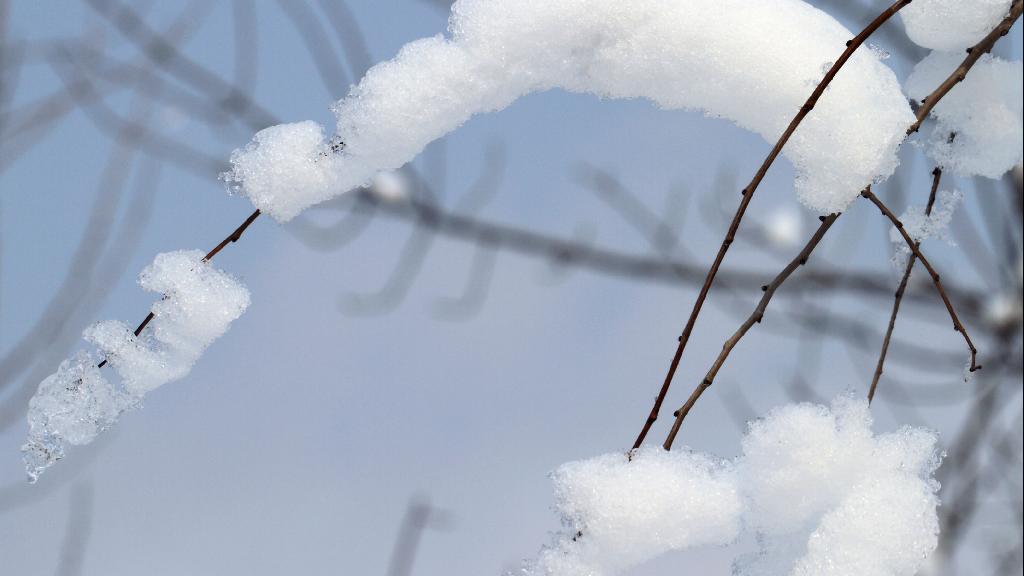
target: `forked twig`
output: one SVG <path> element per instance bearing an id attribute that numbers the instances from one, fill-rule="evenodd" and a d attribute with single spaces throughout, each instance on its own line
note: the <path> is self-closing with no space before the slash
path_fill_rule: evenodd
<path id="1" fill-rule="evenodd" d="M 916 254 L 911 254 L 906 262 L 905 270 L 897 289 L 889 322 L 867 397 L 869 405 L 873 400 L 879 381 L 884 369 L 884 365 L 897 317 L 912 271 L 917 259 Z M 936 167 L 933 171 L 933 180 L 925 212 L 926 217 L 931 215 L 942 173 L 941 167 Z M 920 248 L 920 241 L 915 244 Z"/>
<path id="2" fill-rule="evenodd" d="M 675 421 L 663 445 L 666 450 L 670 450 L 684 419 L 698 399 L 712 384 L 717 374 L 734 348 L 755 323 L 760 323 L 769 303 L 777 290 L 792 274 L 796 269 L 806 264 L 810 255 L 839 216 L 839 214 L 832 214 L 826 217 L 821 217 L 821 224 L 801 251 L 769 284 L 762 286 L 764 294 L 752 313 L 724 344 L 721 351 L 709 370 L 682 407 L 674 413 Z"/>
<path id="3" fill-rule="evenodd" d="M 901 235 L 913 254 L 926 268 L 947 310 L 954 325 L 954 329 L 962 335 L 970 352 L 970 362 L 969 371 L 973 372 L 982 368 L 976 362 L 977 350 L 964 326 L 960 320 L 951 301 L 948 296 L 941 282 L 940 276 L 920 250 L 917 243 L 909 234 L 897 216 L 868 188 L 861 195 L 869 200 L 890 220 Z"/>
<path id="4" fill-rule="evenodd" d="M 735 236 L 747 208 L 758 186 L 798 126 L 815 105 L 839 71 L 869 36 L 912 0 L 897 0 L 847 43 L 847 47 L 821 80 L 775 144 L 750 183 L 742 191 L 742 198 L 715 259 L 708 271 L 706 277 L 683 330 L 678 339 L 679 343 L 664 381 L 650 413 L 633 445 L 634 449 L 639 448 L 657 418 L 697 319 L 724 258 Z"/>

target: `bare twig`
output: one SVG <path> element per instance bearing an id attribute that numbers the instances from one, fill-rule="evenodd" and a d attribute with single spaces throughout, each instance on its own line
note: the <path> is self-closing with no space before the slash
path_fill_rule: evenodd
<path id="1" fill-rule="evenodd" d="M 801 251 L 769 284 L 762 286 L 763 296 L 753 312 L 747 319 L 724 344 L 720 353 L 702 380 L 682 407 L 674 413 L 675 421 L 663 445 L 666 450 L 670 450 L 684 419 L 698 399 L 712 384 L 716 376 L 731 352 L 753 325 L 761 322 L 768 305 L 776 291 L 797 268 L 806 264 L 810 255 L 839 216 L 839 214 L 832 214 L 826 217 L 821 217 L 821 224 Z"/>
<path id="2" fill-rule="evenodd" d="M 827 72 L 776 143 L 749 184 L 742 191 L 742 199 L 737 209 L 716 257 L 709 270 L 681 335 L 667 374 L 650 413 L 634 443 L 633 448 L 639 448 L 657 418 L 697 319 L 724 258 L 734 239 L 746 210 L 757 188 L 789 139 L 802 121 L 810 112 L 839 71 L 871 34 L 912 0 L 897 0 L 847 43 L 847 47 Z"/>
<path id="3" fill-rule="evenodd" d="M 916 255 L 911 254 L 907 261 L 904 272 L 895 294 L 894 302 L 887 329 L 867 397 L 869 405 L 873 400 L 877 386 L 884 369 L 884 364 L 902 300 L 908 284 L 912 271 L 917 259 Z M 938 187 L 941 179 L 942 171 L 940 167 L 936 167 L 933 171 L 933 180 L 925 212 L 925 216 L 930 216 L 935 202 Z M 920 241 L 915 244 L 920 248 Z"/>
<path id="4" fill-rule="evenodd" d="M 976 362 L 977 350 L 966 329 L 960 320 L 954 307 L 941 282 L 940 276 L 931 264 L 921 252 L 916 242 L 905 229 L 903 224 L 893 212 L 868 188 L 861 195 L 871 201 L 893 224 L 899 232 L 914 255 L 926 268 L 950 316 L 956 331 L 961 333 L 970 352 L 970 362 L 969 371 L 973 372 L 982 368 Z"/>

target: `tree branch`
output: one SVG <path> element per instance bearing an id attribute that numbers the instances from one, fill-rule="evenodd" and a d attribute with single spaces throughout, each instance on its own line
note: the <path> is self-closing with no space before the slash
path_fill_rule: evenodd
<path id="1" fill-rule="evenodd" d="M 672 428 L 663 445 L 666 450 L 670 450 L 684 419 L 700 397 L 711 385 L 730 353 L 755 323 L 760 323 L 769 303 L 777 290 L 792 274 L 798 268 L 806 264 L 810 255 L 840 215 L 832 214 L 826 217 L 821 217 L 821 224 L 811 238 L 800 252 L 769 284 L 762 286 L 763 296 L 753 312 L 724 344 L 721 351 L 701 382 L 694 390 L 684 405 L 674 413 L 675 419 Z"/>
<path id="2" fill-rule="evenodd" d="M 873 400 L 883 369 L 895 324 L 902 300 L 909 282 L 910 277 L 917 258 L 915 254 L 911 254 L 907 261 L 904 273 L 897 289 L 889 322 L 867 397 L 869 405 Z M 941 179 L 942 171 L 940 167 L 936 167 L 933 171 L 933 180 L 925 212 L 925 216 L 930 216 L 936 199 L 937 190 Z M 915 244 L 920 248 L 920 241 Z"/>
<path id="3" fill-rule="evenodd" d="M 969 371 L 973 372 L 982 368 L 976 362 L 977 351 L 966 329 L 959 319 L 954 307 L 943 286 L 939 275 L 920 250 L 917 243 L 906 231 L 903 224 L 893 212 L 871 191 L 869 186 L 861 195 L 871 201 L 893 224 L 903 238 L 915 257 L 920 260 L 928 272 L 950 316 L 956 331 L 961 333 L 970 352 L 970 362 Z"/>
<path id="4" fill-rule="evenodd" d="M 678 339 L 679 343 L 653 407 L 633 445 L 634 449 L 639 448 L 657 418 L 697 319 L 724 258 L 734 239 L 743 217 L 756 189 L 783 148 L 804 118 L 808 115 L 839 71 L 871 34 L 912 0 L 897 0 L 847 43 L 847 47 L 831 67 L 800 109 L 774 146 L 749 184 L 742 191 L 742 199 L 737 209 L 716 257 L 709 270 L 683 330 Z"/>

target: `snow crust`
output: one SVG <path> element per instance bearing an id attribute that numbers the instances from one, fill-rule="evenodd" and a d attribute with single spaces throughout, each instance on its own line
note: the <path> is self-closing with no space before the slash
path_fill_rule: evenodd
<path id="1" fill-rule="evenodd" d="M 1012 0 L 915 0 L 899 12 L 909 38 L 918 45 L 931 49 L 954 52 L 960 51 L 974 45 L 987 35 L 1008 14 Z"/>
<path id="2" fill-rule="evenodd" d="M 660 554 L 697 546 L 730 544 L 745 530 L 755 534 L 761 550 L 737 559 L 733 572 L 739 576 L 913 576 L 937 545 L 938 526 L 935 472 L 940 460 L 933 433 L 909 427 L 890 434 L 874 435 L 867 402 L 840 396 L 830 407 L 806 404 L 784 406 L 751 424 L 743 439 L 741 455 L 729 462 L 689 451 L 671 452 L 648 446 L 635 453 L 630 463 L 624 454 L 611 454 L 564 465 L 553 474 L 557 507 L 566 530 L 519 573 L 532 576 L 617 575 Z"/>
<path id="3" fill-rule="evenodd" d="M 329 141 L 310 123 L 276 126 L 258 133 L 250 145 L 232 155 L 232 170 L 223 176 L 232 188 L 280 221 L 286 221 L 305 208 L 366 183 L 379 171 L 397 169 L 414 158 L 428 143 L 452 131 L 476 114 L 501 110 L 525 94 L 557 88 L 612 98 L 646 98 L 666 109 L 702 110 L 707 115 L 726 118 L 774 143 L 853 34 L 826 13 L 799 0 L 693 0 L 686 2 L 639 0 L 626 5 L 612 0 L 575 0 L 563 3 L 544 0 L 461 0 L 453 4 L 448 37 L 439 35 L 406 44 L 395 58 L 374 66 L 348 96 L 334 105 L 338 134 Z M 913 116 L 893 73 L 871 49 L 856 52 L 782 151 L 797 170 L 795 188 L 804 205 L 823 213 L 843 210 L 866 185 L 891 175 L 898 162 L 895 153 Z"/>
<path id="4" fill-rule="evenodd" d="M 84 331 L 83 338 L 92 344 L 117 372 L 121 382 L 116 385 L 107 380 L 98 368 L 96 356 L 82 352 L 62 363 L 58 371 L 43 381 L 28 405 L 29 438 L 22 450 L 30 481 L 35 481 L 44 470 L 63 457 L 65 444 L 78 445 L 89 443 L 101 432 L 114 423 L 122 412 L 137 405 L 145 394 L 166 383 L 186 376 L 207 346 L 224 333 L 250 304 L 249 291 L 236 280 L 203 260 L 204 253 L 198 250 L 161 253 L 140 274 L 139 283 L 145 289 L 163 296 L 151 308 L 154 317 L 139 337 L 127 324 L 114 320 L 98 322 Z"/>
<path id="5" fill-rule="evenodd" d="M 962 176 L 983 176 L 996 179 L 1024 161 L 1024 68 L 1021 61 L 1009 61 L 985 54 L 972 68 L 963 81 L 953 88 L 931 111 L 937 122 L 925 144 L 927 154 L 938 164 Z M 963 60 L 964 53 L 933 52 L 916 65 L 905 86 L 908 96 L 919 101 L 923 99 L 953 72 Z"/>

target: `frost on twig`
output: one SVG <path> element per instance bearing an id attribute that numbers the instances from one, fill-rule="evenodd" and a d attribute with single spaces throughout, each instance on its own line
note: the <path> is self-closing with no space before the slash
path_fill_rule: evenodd
<path id="1" fill-rule="evenodd" d="M 730 544 L 745 530 L 755 533 L 761 549 L 736 560 L 735 573 L 742 576 L 913 576 L 937 545 L 938 526 L 935 472 L 940 460 L 932 432 L 908 427 L 891 434 L 874 435 L 867 402 L 840 396 L 830 407 L 801 404 L 782 407 L 753 423 L 742 440 L 742 454 L 730 463 L 697 453 L 641 448 L 630 461 L 621 453 L 565 464 L 553 474 L 557 505 L 566 527 L 564 534 L 519 573 L 531 576 L 611 576 L 668 552 L 699 546 Z"/>
<path id="2" fill-rule="evenodd" d="M 926 213 L 925 207 L 916 205 L 909 206 L 899 218 L 905 230 L 918 245 L 928 238 L 937 238 L 953 244 L 953 240 L 948 236 L 948 228 L 958 204 L 963 200 L 963 192 L 945 190 L 938 193 L 937 201 L 930 214 Z M 889 232 L 890 240 L 893 244 L 895 249 L 892 259 L 892 263 L 896 269 L 904 269 L 908 259 L 912 252 L 902 235 L 896 228 L 892 227 Z"/>
<path id="3" fill-rule="evenodd" d="M 83 335 L 115 369 L 121 381 L 116 385 L 105 379 L 92 355 L 82 352 L 61 364 L 57 372 L 43 381 L 28 405 L 29 438 L 22 449 L 29 479 L 34 482 L 44 470 L 63 457 L 65 445 L 87 445 L 101 432 L 113 424 L 122 412 L 138 404 L 146 393 L 166 383 L 186 376 L 207 346 L 224 333 L 249 305 L 249 291 L 236 280 L 208 264 L 200 251 L 180 251 L 160 254 L 139 276 L 141 287 L 164 296 L 151 309 L 153 316 L 145 331 L 137 335 L 124 323 L 117 321 L 100 322 L 86 329 Z"/>
<path id="4" fill-rule="evenodd" d="M 373 67 L 347 97 L 336 104 L 337 134 L 329 140 L 314 122 L 275 126 L 259 133 L 247 147 L 232 154 L 232 170 L 223 176 L 233 189 L 247 195 L 257 208 L 284 222 L 310 206 L 368 182 L 378 171 L 396 169 L 413 159 L 427 144 L 455 129 L 476 114 L 501 110 L 525 94 L 557 88 L 609 98 L 646 98 L 667 109 L 701 110 L 707 115 L 726 118 L 774 143 L 837 55 L 842 53 L 853 34 L 826 13 L 798 0 L 696 0 L 687 2 L 635 1 L 625 10 L 620 1 L 596 0 L 578 2 L 462 0 L 453 6 L 448 38 L 441 35 L 410 42 L 393 59 Z M 898 162 L 895 152 L 914 118 L 892 71 L 872 51 L 855 52 L 782 151 L 797 169 L 795 188 L 802 202 L 822 214 L 842 211 L 866 185 L 892 174 Z"/>

